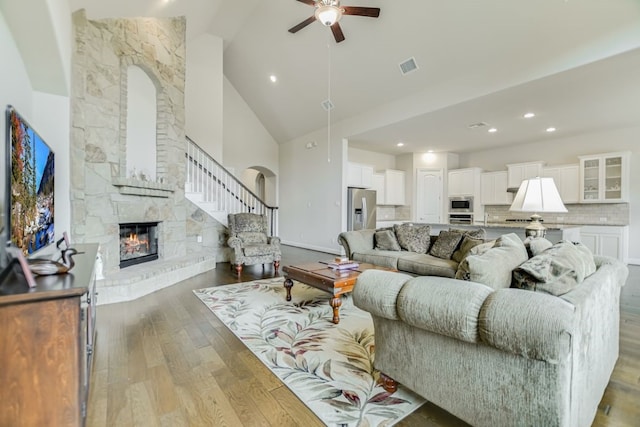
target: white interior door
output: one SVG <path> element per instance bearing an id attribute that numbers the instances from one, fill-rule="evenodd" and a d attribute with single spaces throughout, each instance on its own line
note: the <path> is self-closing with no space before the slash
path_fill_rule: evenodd
<path id="1" fill-rule="evenodd" d="M 443 203 L 442 197 L 443 193 L 443 172 L 441 169 L 437 170 L 427 169 L 419 169 L 417 172 L 417 183 L 416 187 L 417 195 L 417 221 L 428 223 L 445 223 L 442 221 Z"/>

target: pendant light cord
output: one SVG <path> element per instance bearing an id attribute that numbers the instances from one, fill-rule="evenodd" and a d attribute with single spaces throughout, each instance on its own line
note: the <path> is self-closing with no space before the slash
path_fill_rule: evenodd
<path id="1" fill-rule="evenodd" d="M 331 161 L 331 110 L 333 105 L 331 99 L 331 48 L 330 50 L 331 43 L 330 36 L 327 44 L 328 56 L 328 74 L 327 72 L 328 80 L 328 94 L 327 117 L 327 162 L 330 163 Z M 326 32 L 329 34 L 331 32 Z"/>

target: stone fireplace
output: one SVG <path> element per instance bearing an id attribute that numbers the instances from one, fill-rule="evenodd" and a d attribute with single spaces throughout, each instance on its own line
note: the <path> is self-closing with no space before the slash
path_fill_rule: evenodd
<path id="1" fill-rule="evenodd" d="M 189 231 L 193 209 L 184 194 L 186 168 L 185 163 L 185 45 L 186 23 L 184 17 L 160 19 L 139 18 L 88 20 L 83 9 L 73 13 L 75 43 L 72 60 L 71 123 L 70 169 L 71 175 L 71 238 L 78 243 L 99 243 L 104 276 L 98 283 L 101 295 L 100 302 L 114 302 L 132 299 L 215 267 L 215 253 L 203 251 L 197 243 L 195 234 L 201 235 L 200 231 Z M 137 150 L 154 158 L 155 171 L 145 172 L 127 166 L 128 147 L 140 144 L 140 138 L 132 137 L 128 128 L 140 125 L 140 109 L 133 106 L 129 112 L 129 67 L 136 67 L 147 76 L 156 92 L 152 138 L 156 150 Z M 153 252 L 154 261 L 137 265 L 123 265 L 120 258 L 138 259 L 140 253 Z M 133 240 L 131 227 L 133 223 L 155 224 L 155 230 L 136 231 L 138 241 Z M 139 241 L 144 237 L 148 244 Z"/>

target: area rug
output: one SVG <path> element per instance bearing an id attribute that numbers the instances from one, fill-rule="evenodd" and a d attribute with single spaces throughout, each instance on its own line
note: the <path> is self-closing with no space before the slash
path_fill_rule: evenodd
<path id="1" fill-rule="evenodd" d="M 194 290 L 195 295 L 306 405 L 328 426 L 351 427 L 392 426 L 424 403 L 424 399 L 401 387 L 392 396 L 376 383 L 380 373 L 373 369 L 374 351 L 373 324 L 370 315 L 354 306 L 349 295 L 343 295 L 339 325 L 331 323 L 332 310 L 329 304 L 329 294 L 295 281 L 292 290 L 292 301 L 287 302 L 282 277 Z"/>

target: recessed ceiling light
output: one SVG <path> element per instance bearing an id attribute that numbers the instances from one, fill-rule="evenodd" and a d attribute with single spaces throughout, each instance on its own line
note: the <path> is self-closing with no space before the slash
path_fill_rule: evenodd
<path id="1" fill-rule="evenodd" d="M 270 81 L 274 83 L 277 82 L 277 77 L 274 75 L 270 75 Z"/>
<path id="2" fill-rule="evenodd" d="M 497 128 L 493 127 L 489 129 L 488 130 L 489 133 L 493 133 L 497 132 Z"/>
<path id="3" fill-rule="evenodd" d="M 523 115 L 524 118 L 531 118 L 535 117 L 535 113 L 529 112 Z"/>
<path id="4" fill-rule="evenodd" d="M 397 145 L 397 147 L 403 147 L 404 145 L 404 143 L 402 142 L 398 142 Z"/>
<path id="5" fill-rule="evenodd" d="M 426 152 L 431 153 L 435 152 L 433 151 L 435 150 L 429 150 Z"/>
<path id="6" fill-rule="evenodd" d="M 554 127 L 550 127 L 546 129 L 546 132 L 555 132 L 556 130 L 556 128 Z"/>

